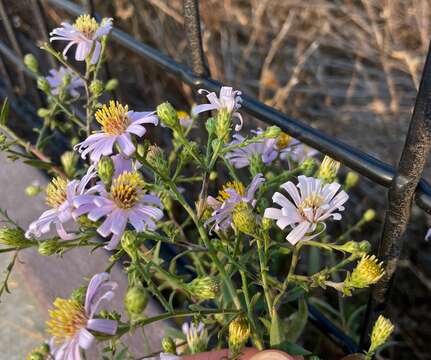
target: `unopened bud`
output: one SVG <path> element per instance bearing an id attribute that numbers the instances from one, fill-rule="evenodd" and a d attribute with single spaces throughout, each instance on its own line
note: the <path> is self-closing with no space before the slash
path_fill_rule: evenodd
<path id="1" fill-rule="evenodd" d="M 157 107 L 157 114 L 160 119 L 167 127 L 172 128 L 178 128 L 179 122 L 177 112 L 172 105 L 168 102 L 164 102 Z"/>
<path id="2" fill-rule="evenodd" d="M 61 246 L 58 240 L 54 239 L 49 239 L 51 240 L 46 240 L 40 243 L 38 249 L 39 254 L 43 255 L 44 256 L 50 256 L 56 253 L 61 247 Z"/>
<path id="3" fill-rule="evenodd" d="M 260 154 L 255 154 L 251 157 L 250 162 L 250 167 L 249 165 L 250 173 L 253 175 L 251 176 L 255 176 L 260 173 L 263 173 L 265 169 L 265 165 Z"/>
<path id="4" fill-rule="evenodd" d="M 26 66 L 32 73 L 37 74 L 39 73 L 39 67 L 38 62 L 35 56 L 34 55 L 29 53 L 24 56 L 24 63 Z"/>
<path id="5" fill-rule="evenodd" d="M 44 118 L 50 116 L 52 112 L 51 111 L 51 110 L 44 108 L 39 108 L 37 111 L 37 115 L 42 118 Z"/>
<path id="6" fill-rule="evenodd" d="M 104 156 L 99 160 L 97 170 L 99 176 L 102 181 L 106 187 L 110 187 L 112 180 L 113 175 L 115 171 L 115 167 L 112 159 L 109 157 Z"/>
<path id="7" fill-rule="evenodd" d="M 245 317 L 240 316 L 235 319 L 229 324 L 229 339 L 228 337 L 229 350 L 234 354 L 238 354 L 246 343 L 250 335 L 250 328 L 248 323 Z"/>
<path id="8" fill-rule="evenodd" d="M 362 217 L 365 222 L 370 222 L 375 219 L 376 215 L 376 211 L 373 209 L 368 209 L 363 215 L 363 217 Z"/>
<path id="9" fill-rule="evenodd" d="M 137 237 L 135 232 L 130 230 L 126 230 L 128 231 L 125 231 L 121 239 L 121 243 L 122 247 L 126 252 L 132 259 L 136 257 L 136 246 Z"/>
<path id="10" fill-rule="evenodd" d="M 318 177 L 327 183 L 331 183 L 335 181 L 337 174 L 341 164 L 337 161 L 326 155 L 323 160 L 319 168 Z"/>
<path id="11" fill-rule="evenodd" d="M 32 197 L 37 196 L 42 190 L 42 188 L 38 185 L 30 185 L 26 187 L 25 191 L 27 196 Z"/>
<path id="12" fill-rule="evenodd" d="M 218 175 L 219 174 L 215 171 L 211 171 L 209 175 L 209 180 L 211 181 L 215 181 L 217 179 Z"/>
<path id="13" fill-rule="evenodd" d="M 229 139 L 229 135 L 231 128 L 231 113 L 228 109 L 224 108 L 223 108 L 218 111 L 216 118 L 216 120 L 215 133 L 218 139 L 223 142 L 227 142 Z"/>
<path id="14" fill-rule="evenodd" d="M 195 279 L 186 286 L 189 292 L 200 300 L 209 300 L 214 299 L 218 297 L 220 292 L 220 281 L 216 278 L 209 276 L 204 277 L 199 277 Z"/>
<path id="15" fill-rule="evenodd" d="M 153 168 L 159 172 L 164 175 L 168 175 L 168 165 L 166 160 L 162 149 L 156 145 L 150 145 L 147 152 L 146 156 L 146 160 Z"/>
<path id="16" fill-rule="evenodd" d="M 119 85 L 119 81 L 116 79 L 111 79 L 106 83 L 105 88 L 106 91 L 111 91 L 115 90 L 118 86 Z"/>
<path id="17" fill-rule="evenodd" d="M 349 171 L 346 176 L 345 181 L 345 190 L 348 190 L 356 186 L 359 180 L 359 176 L 356 172 L 350 171 Z"/>
<path id="18" fill-rule="evenodd" d="M 207 132 L 210 134 L 213 134 L 215 132 L 216 128 L 216 120 L 212 117 L 208 119 L 205 124 Z"/>
<path id="19" fill-rule="evenodd" d="M 128 312 L 129 316 L 138 315 L 142 313 L 145 309 L 148 303 L 149 299 L 147 291 L 145 290 L 143 286 L 135 286 L 128 289 L 124 300 L 125 310 Z"/>
<path id="20" fill-rule="evenodd" d="M 163 352 L 171 354 L 176 355 L 176 345 L 174 341 L 171 337 L 164 337 L 162 340 L 162 344 L 161 342 Z"/>
<path id="21" fill-rule="evenodd" d="M 299 165 L 300 169 L 304 175 L 310 175 L 313 171 L 315 167 L 316 163 L 315 159 L 311 158 L 307 158 Z"/>
<path id="22" fill-rule="evenodd" d="M 368 353 L 374 354 L 377 349 L 386 343 L 389 338 L 394 330 L 394 326 L 389 319 L 385 318 L 384 316 L 380 315 L 377 320 L 373 327 L 371 338 L 371 344 Z"/>
<path id="23" fill-rule="evenodd" d="M 104 86 L 102 82 L 99 80 L 95 80 L 91 82 L 90 86 L 90 90 L 92 94 L 96 96 L 100 96 L 104 90 Z"/>
<path id="24" fill-rule="evenodd" d="M 39 89 L 48 94 L 51 92 L 51 89 L 48 81 L 43 77 L 39 77 L 37 80 L 37 85 Z"/>
<path id="25" fill-rule="evenodd" d="M 246 202 L 242 201 L 236 205 L 233 211 L 232 216 L 232 221 L 236 228 L 240 231 L 244 233 L 252 236 L 256 234 L 258 230 L 256 220 L 255 213 L 254 215 L 253 210 Z"/>
<path id="26" fill-rule="evenodd" d="M 371 245 L 368 241 L 364 240 L 365 241 L 358 242 L 354 241 L 350 241 L 337 248 L 339 250 L 354 254 L 360 255 L 364 255 L 370 252 L 371 250 Z"/>
<path id="27" fill-rule="evenodd" d="M 31 241 L 29 240 L 25 237 L 25 233 L 19 228 L 11 228 L 4 227 L 0 228 L 0 244 L 17 248 L 23 248 L 31 244 Z"/>
<path id="28" fill-rule="evenodd" d="M 269 126 L 265 131 L 263 135 L 267 138 L 274 138 L 274 139 L 279 137 L 281 133 L 281 129 L 279 127 L 275 126 Z"/>
<path id="29" fill-rule="evenodd" d="M 69 179 L 73 177 L 77 169 L 76 167 L 78 162 L 78 157 L 76 153 L 72 151 L 67 151 L 62 154 L 60 159 L 65 173 L 66 175 Z"/>
<path id="30" fill-rule="evenodd" d="M 83 304 L 85 300 L 87 289 L 87 287 L 85 286 L 81 286 L 73 291 L 70 296 L 70 299 L 78 301 L 81 304 Z"/>
<path id="31" fill-rule="evenodd" d="M 262 219 L 262 228 L 264 231 L 268 231 L 272 227 L 273 221 L 274 220 L 264 217 Z"/>

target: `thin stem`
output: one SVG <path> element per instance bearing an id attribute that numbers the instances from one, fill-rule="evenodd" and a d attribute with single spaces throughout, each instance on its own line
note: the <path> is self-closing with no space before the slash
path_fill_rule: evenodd
<path id="1" fill-rule="evenodd" d="M 256 238 L 257 246 L 258 250 L 258 254 L 260 266 L 260 271 L 262 279 L 262 284 L 267 305 L 268 309 L 268 314 L 271 318 L 272 316 L 273 302 L 271 294 L 269 289 L 267 275 L 268 271 L 267 266 L 267 260 L 264 251 L 263 242 L 265 242 L 261 239 Z"/>

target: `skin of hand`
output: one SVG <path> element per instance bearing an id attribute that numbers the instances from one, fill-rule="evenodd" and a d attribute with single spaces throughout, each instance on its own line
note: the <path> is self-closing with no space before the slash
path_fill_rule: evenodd
<path id="1" fill-rule="evenodd" d="M 229 352 L 226 348 L 221 350 L 213 351 L 201 353 L 193 355 L 184 356 L 183 359 L 186 360 L 224 360 L 228 359 Z M 250 360 L 255 355 L 260 352 L 254 348 L 246 348 L 242 350 L 242 355 L 238 358 L 241 360 Z M 303 356 L 292 356 L 280 351 L 276 351 L 283 355 L 284 360 L 304 360 Z"/>

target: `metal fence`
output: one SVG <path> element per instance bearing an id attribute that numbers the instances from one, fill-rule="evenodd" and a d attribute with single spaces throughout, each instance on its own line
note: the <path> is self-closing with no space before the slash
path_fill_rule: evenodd
<path id="1" fill-rule="evenodd" d="M 354 352 L 365 348 L 371 322 L 383 311 L 390 296 L 390 291 L 402 246 L 404 233 L 409 220 L 413 200 L 426 212 L 431 213 L 431 185 L 421 177 L 431 145 L 431 50 L 429 50 L 423 71 L 422 78 L 409 128 L 399 163 L 396 169 L 366 153 L 314 129 L 303 123 L 264 104 L 249 96 L 243 95 L 243 109 L 247 112 L 266 123 L 279 126 L 285 132 L 308 145 L 334 158 L 372 181 L 389 189 L 384 223 L 378 251 L 379 259 L 384 261 L 386 274 L 383 279 L 372 288 L 362 328 L 360 344 L 356 344 L 320 313 L 317 309 L 310 307 L 310 315 L 313 322 L 341 344 L 349 352 Z M 141 57 L 156 64 L 169 73 L 195 88 L 205 88 L 211 91 L 218 91 L 221 84 L 210 77 L 206 63 L 202 45 L 198 0 L 183 0 L 183 11 L 185 32 L 187 37 L 192 69 L 179 63 L 155 49 L 138 41 L 123 31 L 114 29 L 112 33 L 113 40 Z M 20 87 L 25 87 L 24 75 L 31 76 L 22 63 L 23 51 L 10 19 L 7 14 L 4 1 L 0 0 L 0 14 L 7 39 L 0 39 L 0 70 L 4 86 L 0 91 L 0 96 L 11 94 L 11 90 L 15 83 Z M 43 6 L 53 6 L 74 16 L 87 12 L 98 18 L 92 0 L 82 0 L 82 7 L 67 0 L 29 0 L 34 18 L 44 41 L 48 41 L 48 29 Z M 15 109 L 21 117 L 36 117 L 30 105 L 23 107 L 21 101 Z M 18 72 L 18 78 L 12 80 L 7 71 L 3 61 L 14 65 Z"/>

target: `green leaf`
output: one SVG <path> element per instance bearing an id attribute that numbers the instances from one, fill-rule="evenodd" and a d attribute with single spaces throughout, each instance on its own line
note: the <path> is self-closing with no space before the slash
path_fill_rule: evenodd
<path id="1" fill-rule="evenodd" d="M 126 359 L 127 353 L 128 353 L 128 349 L 129 348 L 125 347 L 117 354 L 116 354 L 114 359 L 117 360 L 122 360 Z"/>
<path id="2" fill-rule="evenodd" d="M 43 169 L 48 169 L 48 170 L 52 168 L 53 164 L 46 162 L 38 160 L 25 160 L 24 163 L 36 168 Z"/>
<path id="3" fill-rule="evenodd" d="M 279 318 L 277 311 L 274 308 L 272 312 L 272 317 L 270 331 L 270 344 L 271 346 L 275 346 L 280 344 L 284 342 L 284 333 L 282 329 L 282 323 Z"/>
<path id="4" fill-rule="evenodd" d="M 312 355 L 312 353 L 301 346 L 297 344 L 290 342 L 286 341 L 276 346 L 272 346 L 273 349 L 276 349 L 284 351 L 293 356 L 307 356 Z"/>
<path id="5" fill-rule="evenodd" d="M 0 113 L 0 123 L 2 126 L 6 125 L 9 113 L 9 107 L 8 98 L 5 98 Z"/>
<path id="6" fill-rule="evenodd" d="M 294 313 L 288 321 L 288 324 L 286 334 L 286 339 L 291 342 L 296 342 L 299 338 L 304 330 L 307 323 L 308 317 L 308 309 L 306 301 L 304 297 L 299 300 L 298 311 Z"/>
<path id="7" fill-rule="evenodd" d="M 259 319 L 262 323 L 267 329 L 269 332 L 271 327 L 271 323 L 268 319 L 261 317 L 259 317 Z"/>

